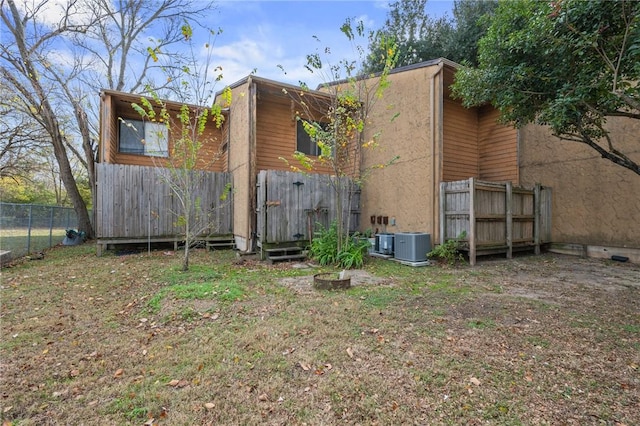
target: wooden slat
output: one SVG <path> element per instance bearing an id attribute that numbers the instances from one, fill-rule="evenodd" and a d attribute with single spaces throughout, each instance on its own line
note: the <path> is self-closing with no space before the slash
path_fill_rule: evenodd
<path id="1" fill-rule="evenodd" d="M 508 257 L 512 255 L 512 250 L 525 244 L 537 250 L 547 234 L 550 227 L 550 189 L 539 188 L 535 190 L 512 186 L 511 182 L 503 183 L 481 181 L 471 178 L 467 180 L 441 183 L 440 194 L 441 242 L 458 237 L 462 231 L 466 231 L 468 235 L 470 263 L 475 263 L 475 256 L 485 247 L 503 247 Z"/>
<path id="2" fill-rule="evenodd" d="M 168 171 L 160 168 L 100 163 L 96 165 L 97 177 L 97 192 L 96 233 L 98 239 L 116 239 L 120 238 L 143 239 L 174 236 L 181 231 L 175 227 L 176 215 L 180 210 L 177 200 L 172 194 L 170 187 L 161 174 Z M 233 195 L 229 193 L 226 201 L 219 200 L 231 180 L 230 173 L 199 171 L 192 171 L 192 176 L 198 180 L 198 193 L 193 195 L 200 198 L 203 213 L 213 217 L 211 230 L 213 234 L 227 235 L 232 233 L 231 200 Z"/>
<path id="3" fill-rule="evenodd" d="M 330 181 L 332 177 L 325 175 L 309 175 L 279 170 L 268 170 L 259 172 L 258 179 L 258 200 L 257 215 L 259 246 L 264 248 L 264 244 L 280 244 L 292 242 L 306 242 L 311 238 L 317 222 L 321 222 L 324 227 L 328 226 L 336 217 L 336 207 L 334 193 Z M 356 230 L 359 226 L 360 202 L 360 192 L 354 192 L 352 206 L 343 206 L 342 214 L 345 220 L 351 215 L 350 230 Z M 346 178 L 342 181 L 347 184 Z"/>

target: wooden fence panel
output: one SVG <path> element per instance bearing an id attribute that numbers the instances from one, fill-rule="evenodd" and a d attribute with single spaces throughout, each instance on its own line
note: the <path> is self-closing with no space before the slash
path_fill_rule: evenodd
<path id="1" fill-rule="evenodd" d="M 499 183 L 479 181 L 471 177 L 469 180 L 441 183 L 440 194 L 440 230 L 441 242 L 459 237 L 464 230 L 466 237 L 462 240 L 468 249 L 471 265 L 475 264 L 477 254 L 505 253 L 510 259 L 513 249 L 532 248 L 538 253 L 542 243 L 550 241 L 551 189 L 538 185 L 533 189 L 514 187 L 509 183 Z"/>
<path id="2" fill-rule="evenodd" d="M 172 192 L 169 184 L 161 173 L 168 173 L 166 169 L 151 167 L 97 163 L 96 167 L 97 175 L 95 228 L 97 240 L 137 240 L 178 238 L 182 231 L 176 224 L 176 220 L 181 210 L 177 199 Z M 219 172 L 193 171 L 191 177 L 198 182 L 198 190 L 195 196 L 199 198 L 203 213 L 207 216 L 211 226 L 202 232 L 202 236 L 228 235 L 232 234 L 232 194 L 228 193 L 225 201 L 220 198 L 227 192 L 232 180 L 231 174 Z"/>
<path id="3" fill-rule="evenodd" d="M 266 244 L 274 245 L 292 243 L 305 243 L 309 241 L 318 223 L 324 227 L 328 226 L 336 217 L 334 190 L 329 180 L 334 178 L 327 175 L 314 174 L 310 175 L 286 171 L 266 170 L 260 172 L 258 176 L 257 207 L 257 230 L 258 246 L 262 248 Z M 345 218 L 351 214 L 350 228 L 353 232 L 359 228 L 360 202 L 360 191 L 356 189 L 352 191 L 352 204 L 350 209 L 344 205 L 343 212 Z M 343 193 L 346 195 L 348 181 L 343 177 Z"/>

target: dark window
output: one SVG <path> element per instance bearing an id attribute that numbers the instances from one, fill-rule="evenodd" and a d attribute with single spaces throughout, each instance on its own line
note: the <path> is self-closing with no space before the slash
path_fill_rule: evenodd
<path id="1" fill-rule="evenodd" d="M 302 120 L 297 120 L 297 151 L 301 152 L 308 155 L 319 156 L 321 153 L 319 148 L 315 142 L 311 138 L 309 134 L 305 131 Z"/>
<path id="2" fill-rule="evenodd" d="M 143 155 L 161 157 L 168 157 L 168 134 L 166 126 L 156 123 L 144 122 L 140 120 L 126 119 L 122 119 L 119 123 L 119 152 L 124 153 Z"/>

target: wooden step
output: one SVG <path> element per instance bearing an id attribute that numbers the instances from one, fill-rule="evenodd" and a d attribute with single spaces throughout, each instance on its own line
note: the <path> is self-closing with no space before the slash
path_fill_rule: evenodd
<path id="1" fill-rule="evenodd" d="M 301 260 L 306 258 L 306 255 L 302 254 L 292 254 L 290 255 L 273 256 L 269 256 L 268 255 L 267 260 L 272 263 L 280 261 L 284 261 Z"/>
<path id="2" fill-rule="evenodd" d="M 266 249 L 265 251 L 268 255 L 274 253 L 298 253 L 302 252 L 302 248 L 297 246 L 294 246 L 290 247 L 282 247 Z"/>
<path id="3" fill-rule="evenodd" d="M 235 248 L 235 240 L 231 239 L 227 240 L 215 240 L 207 241 L 207 249 L 226 248 Z"/>
<path id="4" fill-rule="evenodd" d="M 280 247 L 267 249 L 265 250 L 266 256 L 266 260 L 272 263 L 282 261 L 286 261 L 301 260 L 306 258 L 306 256 L 303 252 L 303 248 L 296 246 L 292 246 L 290 247 Z"/>

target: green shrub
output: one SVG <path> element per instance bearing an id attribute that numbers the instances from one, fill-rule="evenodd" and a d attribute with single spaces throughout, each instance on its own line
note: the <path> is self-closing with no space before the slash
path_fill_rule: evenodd
<path id="1" fill-rule="evenodd" d="M 334 265 L 345 269 L 358 268 L 363 265 L 369 244 L 368 240 L 361 240 L 357 238 L 358 234 L 352 239 L 346 239 L 343 243 L 342 251 L 338 252 L 338 244 L 337 225 L 334 221 L 328 229 L 320 229 L 316 234 L 312 241 L 309 253 L 310 257 L 316 260 L 321 265 Z"/>
<path id="2" fill-rule="evenodd" d="M 428 257 L 433 258 L 439 259 L 445 262 L 450 265 L 454 265 L 458 261 L 464 261 L 464 258 L 462 254 L 459 250 L 460 248 L 460 240 L 466 238 L 466 231 L 462 231 L 457 238 L 448 240 L 444 243 L 439 245 L 432 249 L 432 251 L 428 253 Z"/>
<path id="3" fill-rule="evenodd" d="M 337 243 L 338 239 L 337 232 L 337 225 L 334 221 L 329 228 L 325 229 L 320 225 L 320 229 L 316 232 L 311 244 L 309 252 L 310 257 L 318 261 L 322 265 L 329 265 L 337 263 Z"/>
<path id="4" fill-rule="evenodd" d="M 369 241 L 365 239 L 364 240 L 357 238 L 349 239 L 343 243 L 343 247 L 337 257 L 338 263 L 339 266 L 346 269 L 359 268 L 363 266 L 366 254 L 370 245 Z"/>

